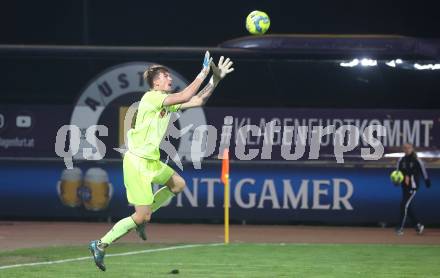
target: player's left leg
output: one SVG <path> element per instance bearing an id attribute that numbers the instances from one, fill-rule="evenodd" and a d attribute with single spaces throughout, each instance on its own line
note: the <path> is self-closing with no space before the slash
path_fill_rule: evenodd
<path id="1" fill-rule="evenodd" d="M 161 207 L 173 197 L 177 194 L 183 191 L 186 185 L 185 180 L 178 174 L 174 172 L 172 176 L 169 178 L 167 182 L 165 182 L 165 186 L 163 187 L 154 194 L 154 198 L 152 206 L 152 212 L 154 212 L 160 208 Z"/>
<path id="2" fill-rule="evenodd" d="M 153 202 L 151 206 L 153 213 L 161 207 L 177 194 L 183 191 L 186 185 L 185 180 L 170 167 L 166 164 L 162 162 L 158 161 L 156 165 L 156 174 L 153 179 L 153 183 L 158 184 L 165 185 L 154 194 L 153 198 Z"/>

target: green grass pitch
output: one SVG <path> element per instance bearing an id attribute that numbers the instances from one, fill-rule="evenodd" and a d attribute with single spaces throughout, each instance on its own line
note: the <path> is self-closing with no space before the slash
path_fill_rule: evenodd
<path id="1" fill-rule="evenodd" d="M 132 254 L 121 256 L 106 257 L 107 272 L 102 272 L 96 268 L 91 258 L 48 265 L 22 266 L 3 270 L 1 266 L 70 259 L 90 256 L 86 246 L 76 246 L 26 249 L 0 252 L 0 277 L 136 277 L 299 277 L 418 277 L 440 277 L 440 246 L 432 245 L 385 245 L 343 244 L 236 244 L 211 246 L 205 245 L 187 247 L 183 245 L 181 249 L 173 249 L 175 245 L 171 246 L 154 244 L 115 244 L 108 250 L 107 254 L 115 254 L 150 249 L 151 253 Z M 180 273 L 174 274 L 169 273 L 174 269 L 178 269 Z M 172 249 L 158 251 L 157 249 L 168 248 Z"/>

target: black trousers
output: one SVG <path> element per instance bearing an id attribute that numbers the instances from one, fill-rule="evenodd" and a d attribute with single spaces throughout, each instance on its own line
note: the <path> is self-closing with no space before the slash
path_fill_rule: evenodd
<path id="1" fill-rule="evenodd" d="M 416 216 L 414 212 L 413 205 L 414 198 L 416 194 L 417 190 L 404 186 L 402 186 L 402 198 L 400 206 L 400 228 L 404 229 L 405 223 L 408 217 L 412 220 L 414 225 L 416 225 L 419 223 L 419 219 Z"/>

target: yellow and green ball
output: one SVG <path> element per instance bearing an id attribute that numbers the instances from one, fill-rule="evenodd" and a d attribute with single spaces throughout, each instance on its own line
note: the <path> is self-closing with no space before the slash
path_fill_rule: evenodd
<path id="1" fill-rule="evenodd" d="M 262 35 L 267 32 L 270 26 L 270 19 L 268 15 L 264 12 L 257 10 L 252 12 L 247 16 L 246 21 L 246 29 L 253 35 Z"/>
<path id="2" fill-rule="evenodd" d="M 404 179 L 404 176 L 402 172 L 398 170 L 396 170 L 391 173 L 390 178 L 393 184 L 398 185 L 402 183 Z"/>

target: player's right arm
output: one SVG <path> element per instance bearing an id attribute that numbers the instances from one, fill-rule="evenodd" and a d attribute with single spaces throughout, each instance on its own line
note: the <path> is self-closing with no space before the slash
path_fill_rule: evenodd
<path id="1" fill-rule="evenodd" d="M 201 71 L 192 83 L 180 92 L 168 95 L 163 102 L 163 106 L 169 106 L 177 104 L 181 104 L 189 101 L 198 91 L 201 85 L 208 75 L 210 70 L 210 64 L 212 63 L 212 59 L 208 51 L 206 51 L 205 56 L 203 62 L 203 66 Z"/>
<path id="2" fill-rule="evenodd" d="M 181 105 L 180 109 L 186 109 L 190 108 L 203 106 L 211 95 L 218 84 L 223 78 L 234 70 L 232 67 L 233 63 L 228 57 L 225 61 L 222 55 L 216 67 L 214 63 L 211 63 L 211 67 L 213 75 L 206 86 L 196 95 L 191 98 L 190 101 L 186 102 Z"/>

